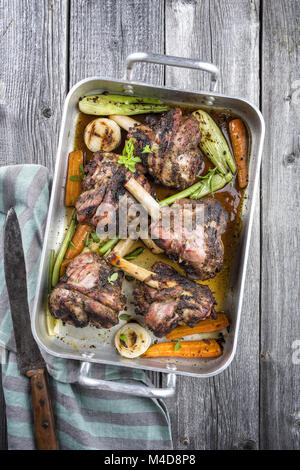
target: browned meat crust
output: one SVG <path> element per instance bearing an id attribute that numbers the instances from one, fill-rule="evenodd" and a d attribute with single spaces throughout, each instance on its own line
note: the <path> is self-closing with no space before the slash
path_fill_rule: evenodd
<path id="1" fill-rule="evenodd" d="M 136 154 L 140 157 L 145 168 L 154 178 L 157 182 L 169 187 L 183 189 L 193 184 L 196 180 L 196 176 L 202 172 L 204 168 L 204 160 L 198 145 L 201 138 L 201 134 L 197 119 L 191 115 L 182 118 L 182 112 L 180 108 L 172 108 L 171 110 L 163 114 L 159 122 L 148 125 L 141 124 L 136 126 L 129 130 L 128 139 L 133 138 L 135 145 Z M 147 144 L 153 151 L 149 153 L 142 153 Z"/>
<path id="2" fill-rule="evenodd" d="M 215 302 L 213 295 L 208 286 L 199 284 L 179 275 L 173 268 L 166 264 L 161 262 L 156 262 L 152 267 L 152 272 L 156 273 L 156 278 L 163 281 L 169 280 L 177 282 L 175 286 L 170 288 L 154 289 L 139 281 L 134 291 L 134 297 L 136 302 L 137 312 L 145 316 L 145 320 L 149 328 L 153 331 L 156 336 L 160 337 L 164 336 L 176 327 L 180 321 L 184 321 L 188 325 L 192 327 L 197 323 L 202 320 L 209 317 L 215 317 L 215 312 L 214 308 Z"/>
<path id="3" fill-rule="evenodd" d="M 214 277 L 222 268 L 223 262 L 224 248 L 221 236 L 225 232 L 226 228 L 228 215 L 221 205 L 216 199 L 209 198 L 193 201 L 187 199 L 183 199 L 176 202 L 170 207 L 163 207 L 161 220 L 152 222 L 150 229 L 152 237 L 157 245 L 164 250 L 170 258 L 180 263 L 187 275 L 188 279 L 201 280 L 205 280 Z M 164 224 L 164 220 L 171 220 L 170 224 Z"/>
<path id="4" fill-rule="evenodd" d="M 82 327 L 86 326 L 90 323 L 99 328 L 110 328 L 118 323 L 118 313 L 124 308 L 125 302 L 125 298 L 121 293 L 121 288 L 123 273 L 119 272 L 117 280 L 111 285 L 108 281 L 109 277 L 115 272 L 108 263 L 96 253 L 85 253 L 74 258 L 68 266 L 65 274 L 56 287 L 54 288 L 49 297 L 49 308 L 52 316 L 76 327 Z"/>
<path id="5" fill-rule="evenodd" d="M 118 164 L 119 155 L 111 153 L 95 153 L 93 158 L 85 167 L 85 172 L 86 176 L 83 182 L 83 192 L 76 201 L 77 217 L 79 223 L 90 223 L 95 226 L 104 226 L 111 222 L 116 215 L 119 208 L 120 198 L 126 194 L 128 199 L 129 206 L 135 203 L 134 198 L 128 193 L 124 187 L 125 183 L 132 177 L 136 179 L 151 195 L 152 193 L 151 187 L 145 176 L 141 172 L 137 171 L 133 173 L 124 166 Z M 105 204 L 105 210 L 101 210 L 101 204 Z M 107 207 L 110 207 L 110 211 L 108 211 Z"/>

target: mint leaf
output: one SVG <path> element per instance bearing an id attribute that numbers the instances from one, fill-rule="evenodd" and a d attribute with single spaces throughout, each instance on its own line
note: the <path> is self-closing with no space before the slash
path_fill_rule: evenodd
<path id="1" fill-rule="evenodd" d="M 112 285 L 114 285 L 114 283 L 118 278 L 118 272 L 114 272 L 112 275 L 107 278 L 108 282 Z"/>
<path id="2" fill-rule="evenodd" d="M 141 153 L 143 154 L 146 153 L 153 153 L 153 151 L 155 151 L 159 149 L 159 147 L 154 147 L 150 148 L 150 145 L 147 144 L 143 149 Z"/>
<path id="3" fill-rule="evenodd" d="M 126 140 L 125 145 L 122 154 L 119 158 L 118 163 L 123 165 L 132 172 L 134 173 L 136 171 L 135 164 L 137 162 L 141 162 L 141 159 L 138 157 L 134 157 L 134 145 L 133 140 L 131 137 L 128 142 Z"/>
<path id="4" fill-rule="evenodd" d="M 146 145 L 143 149 L 142 153 L 151 153 L 151 150 L 150 145 Z"/>

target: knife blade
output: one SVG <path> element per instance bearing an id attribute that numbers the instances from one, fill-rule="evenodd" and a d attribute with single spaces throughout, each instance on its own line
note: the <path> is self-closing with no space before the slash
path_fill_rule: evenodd
<path id="1" fill-rule="evenodd" d="M 24 256 L 20 226 L 15 212 L 12 207 L 7 214 L 4 230 L 4 267 L 6 283 L 12 319 L 17 352 L 17 361 L 20 373 L 30 378 L 31 384 L 32 397 L 35 431 L 37 446 L 39 450 L 54 450 L 58 449 L 54 420 L 47 377 L 46 370 L 46 364 L 32 335 L 29 308 L 27 294 L 27 281 L 25 260 Z"/>
<path id="2" fill-rule="evenodd" d="M 30 316 L 27 295 L 27 280 L 25 262 L 23 250 L 20 226 L 14 209 L 10 209 L 7 215 L 4 234 L 4 264 L 6 283 L 13 322 L 13 326 L 17 352 L 17 360 L 19 368 L 21 374 L 25 375 L 27 371 L 34 369 L 44 368 L 45 364 L 31 331 Z"/>

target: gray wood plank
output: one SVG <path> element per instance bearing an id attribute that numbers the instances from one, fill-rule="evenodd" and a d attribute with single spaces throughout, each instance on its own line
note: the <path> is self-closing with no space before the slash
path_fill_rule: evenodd
<path id="1" fill-rule="evenodd" d="M 63 98 L 66 92 L 67 26 L 67 17 L 68 1 L 35 0 L 30 2 L 23 0 L 3 0 L 0 4 L 0 53 L 2 64 L 0 72 L 0 165 L 24 163 L 41 163 L 52 169 L 57 144 Z M 0 448 L 5 448 L 7 444 L 5 418 L 5 407 L 2 393 L 0 393 Z"/>
<path id="2" fill-rule="evenodd" d="M 300 3 L 296 0 L 284 1 L 276 0 L 272 2 L 263 2 L 262 99 L 262 109 L 266 124 L 266 141 L 262 169 L 262 228 L 262 268 L 261 303 L 262 319 L 261 342 L 261 447 L 268 449 L 300 449 L 300 364 L 293 363 L 293 352 L 297 360 L 297 350 L 292 348 L 294 342 L 300 340 L 300 297 L 299 282 L 300 276 L 299 253 L 300 248 L 299 201 L 300 155 L 299 151 L 300 67 Z M 300 355 L 298 343 L 298 360 Z"/>
<path id="3" fill-rule="evenodd" d="M 220 375 L 208 380 L 202 380 L 190 378 L 180 378 L 176 400 L 172 399 L 167 401 L 172 423 L 174 446 L 178 449 L 210 449 L 257 448 L 259 444 L 259 282 L 260 275 L 259 260 L 259 199 L 257 199 L 254 228 L 247 274 L 247 280 L 238 348 L 236 357 L 230 367 Z M 221 2 L 205 0 L 196 1 L 166 0 L 166 54 L 196 58 L 214 63 L 220 67 L 222 76 L 217 91 L 245 97 L 257 104 L 259 103 L 259 1 L 241 0 L 238 4 L 233 0 L 228 0 Z M 198 72 L 169 69 L 166 74 L 166 83 L 190 89 L 208 89 L 209 77 Z"/>
<path id="4" fill-rule="evenodd" d="M 67 20 L 68 1 L 36 0 L 28 2 L 24 0 L 3 0 L 0 5 L 0 53 L 3 66 L 0 71 L 0 109 L 1 115 L 0 126 L 1 144 L 0 165 L 28 162 L 39 163 L 52 167 L 57 145 L 63 99 L 66 92 L 66 68 Z"/>
<path id="5" fill-rule="evenodd" d="M 73 84 L 80 79 L 94 75 L 119 79 L 124 76 L 124 60 L 129 53 L 140 51 L 163 53 L 164 47 L 164 4 L 162 0 L 152 0 L 148 2 L 141 0 L 101 0 L 101 8 L 98 0 L 71 0 L 70 17 L 70 83 Z M 135 79 L 155 84 L 161 84 L 164 78 L 162 67 L 142 64 L 136 66 Z"/>

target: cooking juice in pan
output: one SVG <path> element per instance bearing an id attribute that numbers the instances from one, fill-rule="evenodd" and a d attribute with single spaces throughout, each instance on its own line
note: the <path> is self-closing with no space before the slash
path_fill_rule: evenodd
<path id="1" fill-rule="evenodd" d="M 217 302 L 216 311 L 224 311 L 225 307 L 230 275 L 230 271 L 237 247 L 241 230 L 241 212 L 242 208 L 244 191 L 239 188 L 236 174 L 231 183 L 227 184 L 224 188 L 214 193 L 214 197 L 220 202 L 228 214 L 228 220 L 226 232 L 223 234 L 222 238 L 224 245 L 224 261 L 222 270 L 213 278 L 206 281 L 201 281 L 202 284 L 208 285 L 214 294 Z M 97 117 L 80 113 L 77 121 L 74 142 L 74 150 L 81 149 L 86 153 L 87 162 L 92 156 L 92 152 L 89 151 L 84 142 L 83 136 L 86 125 Z M 154 255 L 146 248 L 144 252 L 133 262 L 143 267 L 149 269 L 155 261 L 162 261 L 173 266 L 182 274 L 184 273 L 177 263 L 173 262 L 165 255 Z M 227 110 L 206 109 L 222 130 L 230 147 L 230 140 L 228 134 L 228 127 L 229 121 L 238 116 L 232 114 Z M 149 180 L 155 189 L 158 199 L 161 200 L 179 191 L 156 184 L 151 181 L 151 177 L 148 175 Z M 113 153 L 121 154 L 123 149 L 126 136 L 126 132 L 122 130 L 122 140 L 120 146 Z M 183 114 L 187 114 L 193 112 L 200 107 L 181 107 Z M 131 116 L 140 122 L 144 122 L 146 115 Z M 205 156 L 206 169 L 203 172 L 204 175 L 212 165 Z M 136 246 L 142 245 L 142 242 L 137 242 Z"/>

